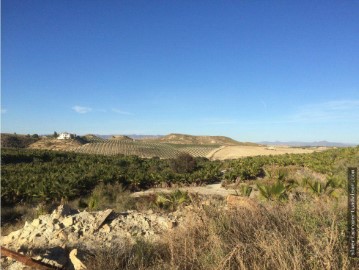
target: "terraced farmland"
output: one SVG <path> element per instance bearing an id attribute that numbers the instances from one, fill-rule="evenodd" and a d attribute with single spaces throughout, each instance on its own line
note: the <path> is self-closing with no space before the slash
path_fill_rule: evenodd
<path id="1" fill-rule="evenodd" d="M 140 157 L 149 158 L 153 157 L 166 158 L 174 158 L 178 155 L 183 152 L 188 153 L 195 157 L 205 157 L 214 150 L 220 146 L 214 145 L 180 145 L 161 143 L 144 142 L 140 141 L 116 140 L 108 140 L 103 142 L 90 143 L 82 146 L 71 149 L 71 151 L 79 153 L 95 154 L 108 155 L 116 155 L 120 154 L 127 155 L 136 155 Z"/>
<path id="2" fill-rule="evenodd" d="M 222 146 L 220 145 L 202 145 L 184 144 L 166 144 L 168 145 L 178 150 L 178 151 L 185 152 L 195 157 L 206 157 L 215 150 Z"/>
<path id="3" fill-rule="evenodd" d="M 104 142 L 94 143 L 87 144 L 77 148 L 71 149 L 74 151 L 80 153 L 94 154 L 109 155 L 116 155 L 120 154 L 127 155 L 136 155 L 140 157 L 149 158 L 153 157 L 168 158 L 173 158 L 177 156 L 180 152 L 172 147 L 164 144 L 156 143 L 149 143 L 133 141 L 119 140 L 109 140 Z"/>

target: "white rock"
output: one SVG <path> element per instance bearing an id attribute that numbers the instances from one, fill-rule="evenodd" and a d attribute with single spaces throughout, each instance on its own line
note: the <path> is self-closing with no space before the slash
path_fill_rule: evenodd
<path id="1" fill-rule="evenodd" d="M 35 227 L 38 227 L 41 223 L 42 225 L 42 221 L 40 219 L 36 219 L 32 221 L 31 225 Z"/>
<path id="2" fill-rule="evenodd" d="M 102 227 L 102 231 L 106 233 L 110 233 L 111 231 L 111 229 L 109 225 L 108 224 L 104 224 Z"/>
<path id="3" fill-rule="evenodd" d="M 62 223 L 65 227 L 69 227 L 69 226 L 73 225 L 74 221 L 72 216 L 65 218 L 62 222 Z"/>
<path id="4" fill-rule="evenodd" d="M 60 230 L 64 228 L 64 226 L 61 222 L 60 224 L 55 224 L 54 227 L 55 230 Z"/>
<path id="5" fill-rule="evenodd" d="M 70 259 L 72 264 L 73 264 L 75 270 L 82 270 L 87 269 L 85 265 L 78 259 L 77 254 L 77 249 L 74 249 L 70 252 L 69 257 Z"/>

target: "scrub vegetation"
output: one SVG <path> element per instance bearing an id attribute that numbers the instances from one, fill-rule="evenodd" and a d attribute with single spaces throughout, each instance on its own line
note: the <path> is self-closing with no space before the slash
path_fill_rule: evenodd
<path id="1" fill-rule="evenodd" d="M 184 226 L 170 231 L 161 237 L 161 241 L 151 242 L 140 239 L 134 243 L 97 250 L 85 263 L 91 269 L 353 269 L 359 266 L 357 261 L 348 259 L 346 236 L 346 214 L 347 192 L 346 175 L 348 166 L 359 167 L 359 147 L 334 149 L 308 154 L 295 154 L 249 157 L 234 160 L 212 161 L 182 153 L 171 159 L 150 158 L 146 159 L 135 156 L 116 155 L 110 156 L 39 150 L 2 148 L 2 224 L 19 219 L 21 215 L 33 218 L 50 210 L 52 206 L 64 201 L 75 202 L 78 208 L 93 210 L 109 208 L 119 211 L 130 209 L 173 212 L 185 209 L 191 209 Z M 143 198 L 130 197 L 132 191 L 145 190 L 152 187 L 202 185 L 221 181 L 223 185 L 234 189 L 239 197 L 254 202 L 259 207 L 251 208 L 232 208 L 223 211 L 224 200 L 213 203 L 210 198 L 200 198 L 179 190 L 169 193 L 154 194 Z M 29 205 L 38 205 L 31 211 L 25 210 Z M 203 200 L 211 201 L 203 205 Z"/>

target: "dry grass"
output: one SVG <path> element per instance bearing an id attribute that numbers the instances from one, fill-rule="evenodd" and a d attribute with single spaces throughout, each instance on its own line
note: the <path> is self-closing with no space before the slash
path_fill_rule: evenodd
<path id="1" fill-rule="evenodd" d="M 91 263 L 91 269 L 102 269 L 110 264 L 112 269 L 352 269 L 359 266 L 358 262 L 348 260 L 345 237 L 346 207 L 345 198 L 340 201 L 319 201 L 281 204 L 275 203 L 254 209 L 234 209 L 225 211 L 209 206 L 198 208 L 188 215 L 184 226 L 170 231 L 161 238 L 161 242 L 156 243 L 138 242 L 133 246 L 125 246 L 110 250 L 103 250 L 96 254 Z"/>
<path id="2" fill-rule="evenodd" d="M 83 144 L 80 140 L 76 139 L 63 140 L 48 138 L 41 138 L 41 139 L 34 143 L 28 146 L 30 147 L 27 148 L 33 149 L 52 150 L 63 151 L 70 150 L 73 148 L 81 146 Z"/>
<path id="3" fill-rule="evenodd" d="M 7 235 L 11 232 L 22 228 L 27 220 L 29 222 L 36 218 L 40 215 L 50 213 L 54 206 L 51 204 L 46 205 L 42 204 L 35 205 L 25 204 L 21 204 L 11 207 L 1 207 L 1 236 Z"/>
<path id="4" fill-rule="evenodd" d="M 169 269 L 167 262 L 163 261 L 163 258 L 168 258 L 170 255 L 166 246 L 161 244 L 156 244 L 145 241 L 137 241 L 136 244 L 132 245 L 128 243 L 123 243 L 111 248 L 100 250 L 86 262 L 87 270 L 110 269 L 140 269 Z"/>
<path id="5" fill-rule="evenodd" d="M 233 209 L 223 209 L 219 200 L 215 205 L 210 203 L 203 205 L 200 200 L 192 199 L 192 204 L 180 226 L 165 233 L 158 242 L 150 242 L 139 240 L 134 244 L 126 243 L 110 248 L 99 250 L 85 262 L 89 269 L 223 269 L 351 269 L 358 269 L 359 265 L 358 261 L 349 260 L 347 253 L 346 233 L 346 207 L 347 201 L 345 196 L 335 199 L 323 195 L 315 199 L 304 201 L 292 201 L 284 203 L 274 202 L 266 202 L 262 205 L 255 203 L 253 207 L 244 207 Z M 103 186 L 99 195 L 104 195 L 108 193 L 119 193 L 118 195 L 98 202 L 106 206 L 110 203 L 118 204 L 120 209 L 134 203 L 120 187 Z M 28 221 L 47 210 L 40 207 L 31 209 L 22 206 L 18 206 L 12 210 L 2 209 L 2 219 L 12 220 L 21 215 L 26 216 Z M 5 227 L 1 234 L 6 235 L 6 230 L 11 231 L 16 227 Z"/>

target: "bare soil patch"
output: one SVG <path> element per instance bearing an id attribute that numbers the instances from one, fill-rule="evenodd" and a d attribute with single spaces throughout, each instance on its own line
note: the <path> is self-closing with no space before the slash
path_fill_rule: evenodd
<path id="1" fill-rule="evenodd" d="M 214 160 L 237 159 L 238 158 L 250 156 L 267 155 L 271 155 L 294 154 L 311 153 L 317 151 L 322 151 L 328 149 L 324 147 L 318 148 L 297 148 L 282 146 L 277 147 L 255 146 L 225 146 L 213 153 L 213 154 L 210 158 Z"/>
<path id="2" fill-rule="evenodd" d="M 83 145 L 80 141 L 75 139 L 63 140 L 56 139 L 42 138 L 42 139 L 30 145 L 28 148 L 33 149 L 53 150 L 63 151 L 67 150 L 71 150 L 76 147 Z"/>
<path id="3" fill-rule="evenodd" d="M 157 193 L 170 193 L 178 189 L 182 191 L 186 191 L 190 193 L 197 193 L 201 195 L 216 195 L 224 197 L 235 194 L 235 193 L 234 189 L 227 189 L 223 187 L 221 183 L 216 183 L 218 184 L 212 184 L 204 186 L 193 187 L 187 186 L 188 187 L 166 188 L 154 188 L 144 191 L 136 192 L 131 194 L 132 197 L 139 197 Z"/>

